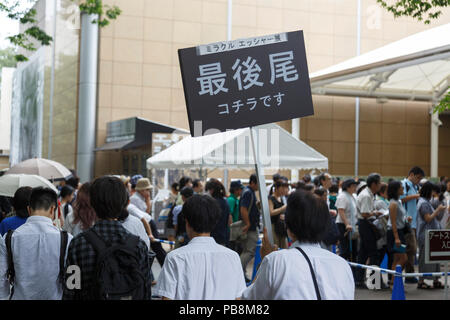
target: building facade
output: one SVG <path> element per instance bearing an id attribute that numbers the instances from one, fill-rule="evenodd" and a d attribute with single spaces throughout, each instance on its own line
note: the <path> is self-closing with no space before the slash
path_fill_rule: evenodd
<path id="1" fill-rule="evenodd" d="M 119 18 L 100 30 L 99 43 L 96 145 L 100 146 L 105 143 L 108 122 L 133 117 L 139 117 L 179 128 L 188 129 L 188 123 L 177 50 L 183 48 L 227 39 L 227 0 L 104 0 L 105 4 L 116 5 L 123 11 Z M 233 0 L 232 21 L 232 39 L 243 38 L 296 30 L 304 31 L 309 72 L 317 71 L 355 56 L 357 52 L 357 0 Z M 374 171 L 386 176 L 405 176 L 411 166 L 418 165 L 430 174 L 430 103 L 391 101 L 380 103 L 373 99 L 360 99 L 359 174 L 366 175 Z M 57 0 L 56 55 L 53 102 L 53 123 L 50 130 L 51 47 L 47 48 L 44 91 L 42 155 L 61 162 L 70 168 L 76 168 L 77 105 L 79 54 L 79 35 L 72 0 Z M 335 175 L 353 175 L 355 164 L 355 98 L 313 96 L 315 115 L 300 120 L 300 139 L 329 158 L 329 171 Z M 427 25 L 409 18 L 394 18 L 373 0 L 364 0 L 361 9 L 360 53 L 364 53 L 423 30 L 450 22 L 450 9 L 445 10 L 439 19 Z M 444 114 L 439 117 L 443 124 L 439 129 L 439 162 L 438 175 L 450 175 L 450 115 Z M 123 172 L 123 154 L 116 151 L 96 152 L 95 175 Z M 52 11 L 49 7 L 53 0 L 41 1 L 37 5 L 47 32 L 52 35 Z M 279 124 L 291 132 L 291 120 Z"/>

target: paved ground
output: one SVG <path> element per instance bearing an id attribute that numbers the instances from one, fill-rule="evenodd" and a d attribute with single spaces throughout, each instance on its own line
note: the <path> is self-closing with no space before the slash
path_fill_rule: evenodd
<path id="1" fill-rule="evenodd" d="M 404 284 L 406 300 L 444 300 L 444 289 L 430 289 L 426 290 L 422 289 L 417 289 L 417 284 Z M 376 290 L 378 291 L 363 289 L 356 289 L 355 296 L 355 300 L 391 300 L 392 292 L 391 290 Z M 158 277 L 161 270 L 160 265 L 155 258 L 152 268 L 155 278 Z M 250 276 L 252 275 L 253 267 L 253 261 L 251 261 L 247 269 L 247 275 Z M 170 245 L 163 244 L 164 249 L 168 252 L 170 249 Z M 432 285 L 432 281 L 425 280 L 430 285 Z M 386 283 L 386 275 L 383 273 L 383 277 Z M 441 281 L 443 284 L 444 280 L 442 277 Z"/>

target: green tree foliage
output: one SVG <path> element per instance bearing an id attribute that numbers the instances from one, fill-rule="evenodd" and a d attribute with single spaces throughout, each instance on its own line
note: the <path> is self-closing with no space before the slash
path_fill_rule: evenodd
<path id="1" fill-rule="evenodd" d="M 445 96 L 440 102 L 434 109 L 434 113 L 439 112 L 437 113 L 441 113 L 447 110 L 450 110 L 450 91 L 445 95 Z M 449 89 L 450 90 L 450 86 Z"/>
<path id="2" fill-rule="evenodd" d="M 425 24 L 430 24 L 431 20 L 436 19 L 442 14 L 441 8 L 450 7 L 450 0 L 398 0 L 392 1 L 376 0 L 380 5 L 388 11 L 393 13 L 394 17 L 408 16 L 423 22 Z M 441 102 L 434 108 L 434 112 L 442 113 L 446 110 L 450 110 L 450 93 L 447 93 Z"/>
<path id="3" fill-rule="evenodd" d="M 426 24 L 429 24 L 433 19 L 437 19 L 443 12 L 439 9 L 450 6 L 450 0 L 398 0 L 392 1 L 376 0 L 380 5 L 389 11 L 393 13 L 394 17 L 407 16 L 412 17 L 418 21 L 422 21 Z"/>
<path id="4" fill-rule="evenodd" d="M 22 48 L 28 51 L 35 51 L 36 47 L 35 44 L 37 43 L 44 46 L 49 45 L 53 39 L 43 30 L 38 27 L 36 17 L 37 11 L 33 8 L 22 12 L 19 8 L 20 1 L 18 0 L 11 4 L 11 1 L 5 0 L 0 0 L 0 12 L 5 12 L 9 18 L 20 22 L 20 24 L 28 26 L 25 31 L 7 38 L 16 48 Z M 115 19 L 121 14 L 121 10 L 116 6 L 112 6 L 104 5 L 102 0 L 71 0 L 79 4 L 80 11 L 92 14 L 98 14 L 100 18 L 92 23 L 98 23 L 101 28 L 108 25 L 110 21 Z M 15 60 L 18 62 L 29 60 L 23 54 L 15 54 Z"/>

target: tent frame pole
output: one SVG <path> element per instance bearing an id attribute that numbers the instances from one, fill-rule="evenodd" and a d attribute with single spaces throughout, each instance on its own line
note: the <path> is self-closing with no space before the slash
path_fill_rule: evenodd
<path id="1" fill-rule="evenodd" d="M 255 164 L 255 169 L 259 188 L 259 192 L 262 210 L 264 226 L 267 228 L 268 237 L 271 244 L 273 245 L 274 241 L 272 231 L 270 215 L 268 200 L 268 195 L 265 181 L 264 170 L 261 166 L 259 159 L 259 147 L 257 147 L 259 140 L 257 130 L 253 127 L 249 127 L 250 134 L 253 152 Z M 256 141 L 254 140 L 256 136 Z"/>

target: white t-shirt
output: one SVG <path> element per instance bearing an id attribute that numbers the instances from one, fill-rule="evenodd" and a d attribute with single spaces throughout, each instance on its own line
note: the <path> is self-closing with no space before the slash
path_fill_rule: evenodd
<path id="1" fill-rule="evenodd" d="M 245 290 L 242 296 L 242 300 L 316 300 L 317 296 L 309 266 L 305 258 L 295 247 L 300 246 L 305 252 L 309 258 L 313 267 L 316 277 L 320 294 L 323 300 L 353 300 L 355 290 L 354 279 L 349 263 L 339 256 L 321 248 L 319 244 L 315 244 L 299 243 L 297 240 L 290 249 L 285 249 L 273 252 L 264 258 L 258 271 L 255 282 Z"/>
<path id="2" fill-rule="evenodd" d="M 172 251 L 167 255 L 155 289 L 152 294 L 175 300 L 233 300 L 240 297 L 246 286 L 243 272 L 239 256 L 236 252 L 216 243 L 212 237 L 194 237 L 187 245 Z"/>
<path id="3" fill-rule="evenodd" d="M 357 214 L 356 201 L 354 197 L 349 193 L 345 191 L 344 191 L 338 195 L 335 205 L 337 209 L 344 209 L 345 215 L 347 219 L 351 224 L 351 225 L 354 231 L 355 230 L 357 219 Z M 341 218 L 339 214 L 337 216 L 336 223 L 344 223 L 343 219 Z"/>
<path id="4" fill-rule="evenodd" d="M 146 232 L 142 222 L 137 218 L 131 215 L 129 215 L 122 223 L 123 227 L 132 234 L 140 237 L 146 244 L 149 249 L 150 247 L 150 242 L 149 237 Z"/>

